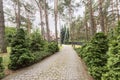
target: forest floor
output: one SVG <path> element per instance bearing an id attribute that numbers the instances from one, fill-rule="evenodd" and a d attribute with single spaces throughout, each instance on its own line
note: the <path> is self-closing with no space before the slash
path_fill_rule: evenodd
<path id="1" fill-rule="evenodd" d="M 87 69 L 85 65 L 81 59 L 79 58 L 77 54 L 71 46 L 64 45 L 60 51 L 60 52 L 57 53 L 47 58 L 42 61 L 27 68 L 22 69 L 10 75 L 3 79 L 1 80 L 93 80 L 89 74 L 88 75 Z"/>

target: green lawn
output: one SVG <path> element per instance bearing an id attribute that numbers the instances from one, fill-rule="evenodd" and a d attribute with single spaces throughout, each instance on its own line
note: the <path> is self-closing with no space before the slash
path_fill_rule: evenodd
<path id="1" fill-rule="evenodd" d="M 0 56 L 3 57 L 3 64 L 6 70 L 8 67 L 8 65 L 10 61 L 9 57 L 10 55 L 11 48 L 9 47 L 8 46 L 7 51 L 9 53 L 1 53 Z"/>
<path id="2" fill-rule="evenodd" d="M 79 45 L 75 45 L 75 48 L 81 48 L 81 46 Z"/>
<path id="3" fill-rule="evenodd" d="M 60 45 L 58 45 L 60 50 L 62 49 L 62 45 L 58 44 Z"/>

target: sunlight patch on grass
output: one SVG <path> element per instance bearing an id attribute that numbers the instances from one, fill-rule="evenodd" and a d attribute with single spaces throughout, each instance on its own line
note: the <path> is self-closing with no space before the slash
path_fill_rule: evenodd
<path id="1" fill-rule="evenodd" d="M 10 61 L 9 56 L 11 55 L 7 54 L 5 55 L 7 56 L 3 56 L 3 64 L 6 70 L 8 67 L 8 65 Z"/>
<path id="2" fill-rule="evenodd" d="M 75 45 L 75 48 L 81 48 L 81 46 L 79 45 Z"/>
<path id="3" fill-rule="evenodd" d="M 11 48 L 9 47 L 7 47 L 7 53 L 1 53 L 0 55 L 3 59 L 3 64 L 6 70 L 8 67 L 8 65 L 10 61 L 9 57 L 10 57 Z"/>

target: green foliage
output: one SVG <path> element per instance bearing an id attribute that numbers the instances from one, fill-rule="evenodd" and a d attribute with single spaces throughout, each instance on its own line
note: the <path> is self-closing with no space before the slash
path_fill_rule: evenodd
<path id="1" fill-rule="evenodd" d="M 51 55 L 55 53 L 50 53 L 45 51 L 41 51 L 39 52 L 35 52 L 33 53 L 35 58 L 34 62 L 38 62 Z"/>
<path id="2" fill-rule="evenodd" d="M 37 30 L 32 33 L 30 48 L 31 51 L 34 56 L 34 62 L 36 62 L 40 61 L 45 58 L 49 56 L 58 51 L 58 49 L 59 49 L 57 44 L 53 42 L 48 43 L 47 41 L 43 40 L 41 36 L 39 31 Z"/>
<path id="3" fill-rule="evenodd" d="M 48 52 L 53 53 L 54 53 L 59 51 L 59 48 L 56 42 L 52 42 L 48 43 Z"/>
<path id="4" fill-rule="evenodd" d="M 79 54 L 84 60 L 88 67 L 88 69 L 90 73 L 94 78 L 96 80 L 101 80 L 102 73 L 105 72 L 105 66 L 107 62 L 107 57 L 106 53 L 108 49 L 108 41 L 106 36 L 102 33 L 97 33 L 90 42 L 84 45 L 81 49 L 82 50 L 76 50 L 80 53 Z"/>
<path id="5" fill-rule="evenodd" d="M 32 53 L 31 55 L 29 49 L 29 45 L 25 36 L 25 33 L 23 29 L 19 29 L 14 37 L 13 41 L 11 45 L 11 53 L 10 57 L 11 63 L 9 65 L 9 69 L 13 69 L 14 70 L 27 66 L 31 64 L 31 62 L 34 62 L 31 60 L 34 60 L 33 57 Z"/>
<path id="6" fill-rule="evenodd" d="M 5 34 L 7 45 L 8 46 L 10 46 L 12 42 L 12 40 L 16 32 L 16 29 L 13 27 L 6 27 L 5 30 Z"/>
<path id="7" fill-rule="evenodd" d="M 60 33 L 61 39 L 61 43 L 63 44 L 64 43 L 68 43 L 69 41 L 69 29 L 65 27 L 64 26 L 61 30 L 61 35 Z"/>
<path id="8" fill-rule="evenodd" d="M 120 34 L 120 22 L 119 20 L 117 27 L 115 29 L 114 34 L 115 32 L 115 37 L 119 36 Z"/>
<path id="9" fill-rule="evenodd" d="M 30 48 L 32 52 L 41 51 L 43 51 L 45 41 L 43 40 L 41 36 L 39 31 L 37 30 L 38 31 L 34 31 L 32 34 L 31 41 Z"/>
<path id="10" fill-rule="evenodd" d="M 2 64 L 3 60 L 1 56 L 0 58 L 0 79 L 4 76 L 4 72 L 3 74 L 4 68 Z"/>
<path id="11" fill-rule="evenodd" d="M 59 47 L 58 47 L 57 43 L 53 42 L 47 43 L 49 42 L 43 41 L 43 43 L 39 44 L 43 46 L 39 48 L 41 49 L 33 52 L 32 53 L 34 56 L 34 62 L 32 63 L 38 62 L 47 57 L 53 54 L 58 51 L 59 51 Z M 44 42 L 44 46 L 43 44 Z"/>
<path id="12" fill-rule="evenodd" d="M 11 50 L 10 59 L 11 61 L 8 67 L 10 69 L 14 70 L 22 68 L 33 64 L 39 61 L 40 61 L 48 56 L 49 56 L 58 51 L 59 50 L 58 45 L 54 42 L 50 42 L 49 45 L 46 41 L 42 40 L 40 33 L 37 31 L 33 33 L 32 32 L 32 36 L 30 40 L 27 35 L 26 35 L 24 30 L 23 29 L 19 29 L 15 35 L 12 42 L 11 46 Z"/>
<path id="13" fill-rule="evenodd" d="M 110 41 L 109 39 L 109 49 L 107 53 L 108 55 L 108 60 L 106 65 L 107 69 L 106 68 L 107 71 L 104 75 L 103 73 L 102 80 L 120 80 L 120 23 L 119 21 L 118 25 L 113 33 L 114 35 L 113 39 L 112 37 Z"/>

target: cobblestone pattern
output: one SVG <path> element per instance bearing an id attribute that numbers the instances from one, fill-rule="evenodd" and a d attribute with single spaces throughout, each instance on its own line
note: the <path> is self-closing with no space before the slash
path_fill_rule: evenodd
<path id="1" fill-rule="evenodd" d="M 19 72 L 13 74 L 3 79 L 4 80 L 91 80 L 89 75 L 87 73 L 84 67 L 82 62 L 76 53 L 71 46 L 63 46 L 62 50 L 59 52 L 50 57 L 49 57 L 46 59 L 32 66 L 19 71 Z"/>

